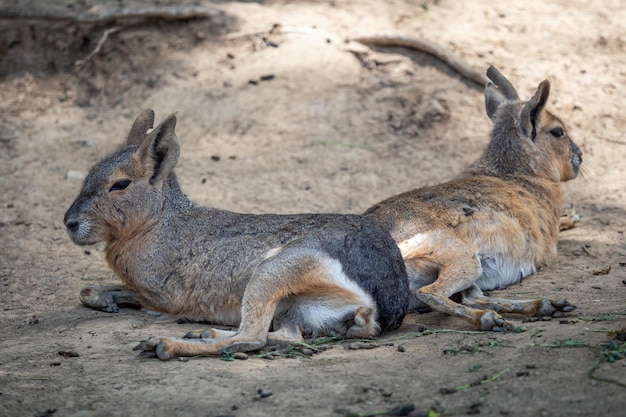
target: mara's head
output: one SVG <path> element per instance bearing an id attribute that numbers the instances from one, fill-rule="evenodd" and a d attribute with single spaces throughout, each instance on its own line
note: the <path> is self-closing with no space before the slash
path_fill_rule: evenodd
<path id="1" fill-rule="evenodd" d="M 141 113 L 135 121 L 124 146 L 95 165 L 88 175 L 78 196 L 65 215 L 64 222 L 70 236 L 75 243 L 85 245 L 116 240 L 133 233 L 152 224 L 163 209 L 165 187 L 168 182 L 175 181 L 173 170 L 179 157 L 179 143 L 175 133 L 176 117 L 171 115 L 149 133 L 145 133 L 153 126 L 154 112 L 148 109 Z"/>
<path id="2" fill-rule="evenodd" d="M 521 101 L 514 87 L 495 67 L 491 66 L 486 73 L 490 80 L 485 89 L 485 101 L 487 113 L 494 124 L 491 141 L 488 152 L 499 157 L 503 165 L 510 164 L 511 169 L 560 181 L 569 181 L 578 175 L 582 161 L 582 152 L 569 136 L 563 122 L 545 108 L 550 92 L 550 83 L 546 80 L 541 82 L 532 98 L 526 102 Z"/>

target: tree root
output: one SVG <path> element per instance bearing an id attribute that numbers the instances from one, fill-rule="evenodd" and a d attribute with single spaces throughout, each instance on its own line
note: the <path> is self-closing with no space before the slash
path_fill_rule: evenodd
<path id="1" fill-rule="evenodd" d="M 430 41 L 399 35 L 373 35 L 371 36 L 364 36 L 352 38 L 349 40 L 368 45 L 391 47 L 403 47 L 425 53 L 434 57 L 442 62 L 466 79 L 476 84 L 482 89 L 487 84 L 488 80 L 485 74 L 476 70 L 466 63 L 453 53 Z"/>

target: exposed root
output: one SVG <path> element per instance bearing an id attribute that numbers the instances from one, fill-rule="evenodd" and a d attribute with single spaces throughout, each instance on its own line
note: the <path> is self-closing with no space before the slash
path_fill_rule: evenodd
<path id="1" fill-rule="evenodd" d="M 482 89 L 488 81 L 486 75 L 482 72 L 476 70 L 466 63 L 453 53 L 432 42 L 422 39 L 413 38 L 401 35 L 374 35 L 370 36 L 364 36 L 352 38 L 349 40 L 368 45 L 392 47 L 404 47 L 428 54 L 443 62 L 460 75 L 470 81 L 476 84 Z"/>

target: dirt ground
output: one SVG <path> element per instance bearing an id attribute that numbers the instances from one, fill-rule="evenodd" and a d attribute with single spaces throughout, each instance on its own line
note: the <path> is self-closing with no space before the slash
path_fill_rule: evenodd
<path id="1" fill-rule="evenodd" d="M 198 4 L 214 11 L 209 18 L 172 21 L 160 19 L 82 21 L 0 19 L 0 416 L 284 416 L 381 415 L 401 405 L 395 415 L 576 416 L 623 416 L 626 405 L 626 362 L 609 342 L 626 327 L 626 115 L 626 9 L 621 1 L 546 0 L 541 2 L 368 0 L 300 1 L 185 2 L 159 1 L 158 6 Z M 392 194 L 451 178 L 479 156 L 487 141 L 491 123 L 484 112 L 483 91 L 431 56 L 401 48 L 369 48 L 345 39 L 383 32 L 432 40 L 483 72 L 491 62 L 513 81 L 522 97 L 530 97 L 540 80 L 552 81 L 550 108 L 566 122 L 571 136 L 584 151 L 583 176 L 564 185 L 564 203 L 583 215 L 578 227 L 560 234 L 558 261 L 517 286 L 493 293 L 507 298 L 565 298 L 579 307 L 565 319 L 525 322 L 523 317 L 511 318 L 527 330 L 519 333 L 477 333 L 460 320 L 435 313 L 408 316 L 402 328 L 357 351 L 340 342 L 310 357 L 293 352 L 234 361 L 206 358 L 164 362 L 140 357 L 131 348 L 139 341 L 153 335 L 181 335 L 200 326 L 129 309 L 114 315 L 82 308 L 77 295 L 84 285 L 118 283 L 104 261 L 103 246 L 77 247 L 67 236 L 62 220 L 91 165 L 122 143 L 135 116 L 147 106 L 156 110 L 158 120 L 177 111 L 182 153 L 177 172 L 185 192 L 197 202 L 235 211 L 260 213 L 325 212 L 358 213 Z M 0 10 L 5 17 L 16 10 L 33 15 L 82 15 L 150 4 L 127 1 L 2 0 Z M 93 56 L 105 29 L 115 28 Z"/>

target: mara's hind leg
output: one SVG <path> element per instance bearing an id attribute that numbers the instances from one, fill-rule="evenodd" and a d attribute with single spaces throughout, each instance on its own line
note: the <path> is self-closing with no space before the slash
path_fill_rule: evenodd
<path id="1" fill-rule="evenodd" d="M 573 311 L 577 307 L 564 300 L 535 299 L 521 300 L 517 300 L 489 297 L 484 296 L 478 285 L 474 285 L 467 290 L 463 291 L 462 296 L 463 304 L 469 307 L 480 309 L 488 309 L 502 313 L 511 313 L 520 314 L 543 317 L 557 315 Z"/>
<path id="2" fill-rule="evenodd" d="M 90 286 L 83 289 L 80 293 L 79 298 L 82 304 L 90 308 L 102 311 L 113 313 L 119 312 L 119 306 L 125 306 L 133 308 L 141 308 L 141 299 L 139 295 L 133 291 L 122 285 L 112 285 L 110 286 Z"/>
<path id="3" fill-rule="evenodd" d="M 339 323 L 345 322 L 347 316 L 352 318 L 343 336 L 356 337 L 373 336 L 377 334 L 376 307 L 370 297 L 344 275 L 339 262 L 318 251 L 297 246 L 274 251 L 272 256 L 266 259 L 253 274 L 244 293 L 240 326 L 236 332 L 231 332 L 213 329 L 206 335 L 215 337 L 196 339 L 164 338 L 154 337 L 140 343 L 135 349 L 149 355 L 155 353 L 158 358 L 164 360 L 179 356 L 205 356 L 231 352 L 258 350 L 266 345 L 268 337 L 276 338 L 284 342 L 297 342 L 302 340 L 302 332 L 326 334 L 337 328 Z M 275 331 L 269 335 L 268 331 L 280 300 L 289 300 L 289 306 Z"/>
<path id="4" fill-rule="evenodd" d="M 417 236 L 399 244 L 405 263 L 410 266 L 412 259 L 424 259 L 433 264 L 439 265 L 439 275 L 435 281 L 419 288 L 416 294 L 417 299 L 435 310 L 466 319 L 479 329 L 484 330 L 502 331 L 511 329 L 514 327 L 494 310 L 475 308 L 454 302 L 450 297 L 471 287 L 482 273 L 482 268 L 478 257 L 461 241 L 453 235 L 433 233 Z"/>

